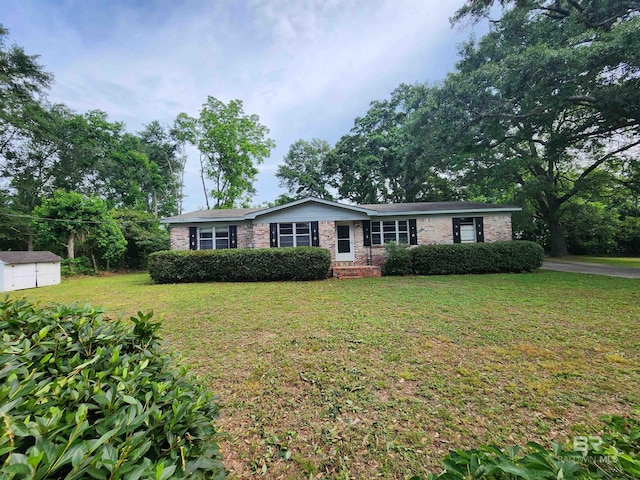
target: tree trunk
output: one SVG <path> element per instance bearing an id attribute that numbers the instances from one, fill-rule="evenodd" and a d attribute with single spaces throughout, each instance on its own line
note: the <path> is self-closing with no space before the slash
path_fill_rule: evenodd
<path id="1" fill-rule="evenodd" d="M 27 239 L 27 250 L 29 251 L 33 251 L 33 234 L 28 234 Z"/>
<path id="2" fill-rule="evenodd" d="M 567 256 L 568 253 L 567 246 L 562 225 L 560 221 L 556 220 L 556 221 L 549 221 L 550 241 L 550 255 L 553 257 L 562 257 Z"/>
<path id="3" fill-rule="evenodd" d="M 206 187 L 205 178 L 205 173 L 203 159 L 201 154 L 200 158 L 201 170 L 200 175 L 201 173 L 201 178 L 206 204 L 206 209 L 210 209 L 208 196 Z"/>
<path id="4" fill-rule="evenodd" d="M 94 271 L 97 275 L 99 272 L 96 258 L 94 253 L 92 251 L 91 256 L 94 268 Z"/>
<path id="5" fill-rule="evenodd" d="M 67 246 L 67 255 L 69 259 L 73 259 L 75 258 L 74 253 L 74 232 L 70 232 L 69 234 Z"/>

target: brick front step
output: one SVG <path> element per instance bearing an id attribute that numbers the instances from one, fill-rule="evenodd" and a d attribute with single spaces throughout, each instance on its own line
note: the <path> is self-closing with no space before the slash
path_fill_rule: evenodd
<path id="1" fill-rule="evenodd" d="M 381 276 L 381 270 L 379 266 L 341 266 L 337 265 L 333 267 L 333 277 L 340 279 L 372 278 Z"/>

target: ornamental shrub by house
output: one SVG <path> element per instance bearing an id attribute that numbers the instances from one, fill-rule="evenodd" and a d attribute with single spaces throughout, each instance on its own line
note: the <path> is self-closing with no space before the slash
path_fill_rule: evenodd
<path id="1" fill-rule="evenodd" d="M 240 281 L 248 282 L 255 281 L 314 280 L 327 278 L 331 262 L 330 252 L 326 249 L 314 247 L 296 247 L 294 248 L 203 250 L 195 251 L 167 251 L 155 252 L 149 256 L 149 273 L 155 283 L 203 282 L 210 281 L 231 282 Z"/>
<path id="2" fill-rule="evenodd" d="M 438 275 L 521 272 L 536 270 L 541 266 L 544 259 L 544 249 L 535 242 L 523 241 L 508 241 L 506 242 L 432 245 L 423 245 L 411 249 L 411 262 L 413 273 L 420 275 Z"/>
<path id="3" fill-rule="evenodd" d="M 410 275 L 412 272 L 412 255 L 409 246 L 405 243 L 390 242 L 390 243 L 385 244 L 385 250 L 386 258 L 385 262 L 382 266 L 381 273 L 386 276 L 397 276 Z"/>
<path id="4" fill-rule="evenodd" d="M 161 348 L 157 334 L 159 324 L 151 321 L 151 315 L 139 313 L 132 328 L 122 320 L 110 321 L 102 317 L 100 310 L 88 306 L 64 305 L 41 307 L 24 300 L 14 301 L 6 297 L 0 304 L 0 467 L 3 479 L 141 479 L 224 478 L 227 473 L 222 464 L 218 442 L 221 437 L 213 422 L 218 414 L 218 408 L 211 394 L 182 368 L 176 366 L 171 356 Z"/>

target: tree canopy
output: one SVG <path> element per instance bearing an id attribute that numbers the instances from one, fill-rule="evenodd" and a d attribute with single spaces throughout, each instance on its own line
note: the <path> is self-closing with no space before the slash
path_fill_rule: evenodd
<path id="1" fill-rule="evenodd" d="M 75 192 L 68 192 L 61 190 L 56 190 L 52 197 L 45 199 L 42 204 L 34 209 L 34 215 L 38 218 L 33 222 L 39 242 L 51 245 L 58 244 L 66 248 L 67 258 L 74 259 L 76 250 L 87 254 L 93 261 L 96 272 L 98 269 L 97 258 L 101 259 L 108 266 L 120 260 L 126 249 L 127 243 L 118 225 L 109 211 L 105 201 L 96 197 L 87 197 Z"/>
<path id="2" fill-rule="evenodd" d="M 110 120 L 106 112 L 95 110 L 79 113 L 62 104 L 51 104 L 47 99 L 47 92 L 54 78 L 42 68 L 36 55 L 27 55 L 20 46 L 7 46 L 8 31 L 0 25 L 0 175 L 5 181 L 0 187 L 0 249 L 30 249 L 35 246 L 60 252 L 73 259 L 76 253 L 93 257 L 95 266 L 140 266 L 150 249 L 166 245 L 166 233 L 153 225 L 146 216 L 174 215 L 181 209 L 182 189 L 185 161 L 179 150 L 180 141 L 171 129 L 154 120 L 138 133 L 127 132 L 124 123 Z M 112 221 L 113 208 L 138 211 L 140 216 L 128 215 L 127 226 Z M 131 241 L 144 237 L 140 246 L 126 250 L 130 253 L 120 264 L 126 243 L 121 230 L 131 233 Z M 139 222 L 140 229 L 130 228 L 133 221 Z M 130 258 L 139 253 L 140 259 Z"/>
<path id="3" fill-rule="evenodd" d="M 457 68 L 440 84 L 400 85 L 387 100 L 373 101 L 366 115 L 356 118 L 351 133 L 343 135 L 315 173 L 337 191 L 337 197 L 361 203 L 425 201 L 463 199 L 515 203 L 524 207 L 524 213 L 515 216 L 516 235 L 544 242 L 554 256 L 567 254 L 567 241 L 575 250 L 590 238 L 612 238 L 612 232 L 632 224 L 628 198 L 637 197 L 640 136 L 640 13 L 639 2 L 586 0 L 582 2 L 560 0 L 503 1 L 501 18 L 492 22 L 489 33 L 476 42 L 471 40 L 461 47 Z M 492 0 L 470 0 L 456 13 L 454 23 L 466 18 L 476 19 L 494 13 Z M 282 169 L 288 179 L 309 181 L 305 164 L 294 164 L 286 158 Z M 588 215 L 599 223 L 598 231 L 585 228 Z M 602 204 L 615 209 L 615 214 L 603 215 Z"/>
<path id="4" fill-rule="evenodd" d="M 284 158 L 284 163 L 278 166 L 276 176 L 280 181 L 280 186 L 287 189 L 289 200 L 311 196 L 330 200 L 334 199 L 329 190 L 331 179 L 327 172 L 327 160 L 332 148 L 327 141 L 315 138 L 310 141 L 300 139 L 292 144 Z"/>
<path id="5" fill-rule="evenodd" d="M 242 100 L 232 100 L 227 104 L 211 96 L 203 105 L 198 118 L 193 118 L 184 113 L 179 114 L 176 124 L 177 135 L 185 142 L 189 142 L 197 148 L 200 154 L 201 176 L 207 207 L 209 209 L 209 193 L 213 199 L 215 208 L 230 208 L 239 203 L 247 203 L 255 193 L 253 184 L 258 173 L 257 166 L 266 159 L 276 144 L 268 137 L 269 129 L 261 124 L 257 115 L 248 115 L 244 113 Z M 213 182 L 213 190 L 208 191 L 205 178 Z"/>
<path id="6" fill-rule="evenodd" d="M 452 106 L 450 120 L 462 133 L 452 148 L 458 168 L 469 178 L 481 176 L 516 185 L 533 208 L 534 214 L 549 227 L 551 255 L 565 255 L 567 251 L 564 223 L 572 199 L 587 197 L 597 190 L 637 154 L 640 143 L 640 17 L 614 5 L 602 4 L 596 16 L 593 2 L 585 2 L 583 14 L 551 15 L 544 3 L 508 9 L 489 33 L 476 44 L 470 42 L 462 49 L 462 58 L 441 89 L 444 100 Z"/>

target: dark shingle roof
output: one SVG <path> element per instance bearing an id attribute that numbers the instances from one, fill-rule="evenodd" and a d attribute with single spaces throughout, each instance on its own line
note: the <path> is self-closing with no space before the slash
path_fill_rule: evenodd
<path id="1" fill-rule="evenodd" d="M 17 264 L 40 263 L 60 262 L 62 258 L 48 251 L 10 251 L 8 252 L 0 252 L 0 261 L 6 264 Z"/>
<path id="2" fill-rule="evenodd" d="M 163 220 L 165 223 L 169 223 L 174 220 L 180 220 L 193 219 L 202 220 L 209 219 L 213 220 L 222 219 L 240 219 L 245 215 L 257 211 L 265 209 L 263 208 L 238 208 L 234 209 L 209 209 L 199 210 L 172 217 L 169 217 Z"/>
<path id="3" fill-rule="evenodd" d="M 238 221 L 252 219 L 261 214 L 292 207 L 304 203 L 313 202 L 326 204 L 366 213 L 372 216 L 382 216 L 421 214 L 425 215 L 442 213 L 449 214 L 487 211 L 496 212 L 502 211 L 507 212 L 520 211 L 520 207 L 505 205 L 497 205 L 481 202 L 454 201 L 444 202 L 428 202 L 385 204 L 376 204 L 354 205 L 312 198 L 306 198 L 275 207 L 224 209 L 201 210 L 163 219 L 162 223 L 192 223 L 214 221 Z"/>
<path id="4" fill-rule="evenodd" d="M 517 210 L 520 208 L 506 205 L 498 205 L 481 202 L 455 201 L 448 201 L 446 202 L 424 202 L 408 203 L 386 204 L 371 204 L 359 205 L 360 207 L 376 211 L 382 214 L 406 212 L 437 212 L 441 211 L 446 212 L 456 211 L 460 210 L 464 211 L 492 209 L 513 209 Z"/>

